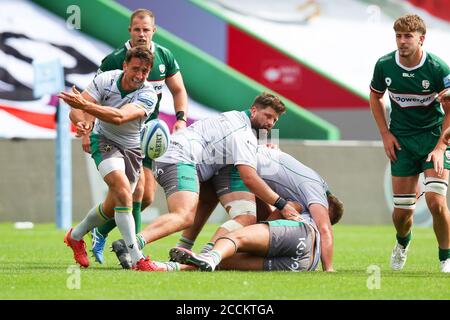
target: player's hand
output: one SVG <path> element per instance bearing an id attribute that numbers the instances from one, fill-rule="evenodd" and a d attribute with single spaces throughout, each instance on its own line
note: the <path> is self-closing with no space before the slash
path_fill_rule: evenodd
<path id="1" fill-rule="evenodd" d="M 89 102 L 85 99 L 84 99 L 80 92 L 73 86 L 71 92 L 62 92 L 57 96 L 60 98 L 73 108 L 83 110 L 85 106 Z"/>
<path id="2" fill-rule="evenodd" d="M 436 146 L 434 150 L 428 154 L 426 161 L 427 162 L 433 161 L 434 169 L 440 178 L 441 177 L 443 173 L 444 167 L 443 161 L 444 157 L 444 153 L 446 149 L 445 147 L 440 146 Z"/>
<path id="3" fill-rule="evenodd" d="M 304 221 L 299 212 L 296 211 L 294 207 L 290 204 L 289 203 L 285 205 L 285 206 L 281 211 L 281 215 L 285 218 L 283 219 L 298 221 Z"/>
<path id="4" fill-rule="evenodd" d="M 177 120 L 174 125 L 173 128 L 173 132 L 175 132 L 182 129 L 186 128 L 186 121 L 182 120 Z"/>
<path id="5" fill-rule="evenodd" d="M 81 137 L 88 134 L 92 131 L 92 124 L 91 122 L 83 121 L 80 121 L 75 124 L 76 129 L 76 137 Z"/>
<path id="6" fill-rule="evenodd" d="M 449 102 L 450 102 L 450 88 L 447 88 L 443 90 L 438 94 L 438 101 L 442 103 Z"/>
<path id="7" fill-rule="evenodd" d="M 393 162 L 397 161 L 396 150 L 401 150 L 401 147 L 396 138 L 390 131 L 385 132 L 387 133 L 382 134 L 383 143 L 385 151 L 386 154 L 391 161 Z"/>
<path id="8" fill-rule="evenodd" d="M 91 153 L 90 144 L 90 136 L 88 135 L 83 135 L 81 138 L 82 143 L 82 147 L 83 151 L 90 154 Z"/>

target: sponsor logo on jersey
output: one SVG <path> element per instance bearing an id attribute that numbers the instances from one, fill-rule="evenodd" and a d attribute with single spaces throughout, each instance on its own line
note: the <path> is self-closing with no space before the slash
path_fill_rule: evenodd
<path id="1" fill-rule="evenodd" d="M 150 81 L 150 82 L 152 85 L 156 93 L 159 94 L 162 92 L 162 89 L 165 83 L 165 82 L 164 78 L 163 80 L 155 81 Z"/>
<path id="2" fill-rule="evenodd" d="M 385 80 L 386 85 L 389 86 L 391 85 L 392 81 L 392 79 L 388 77 L 386 77 Z"/>
<path id="3" fill-rule="evenodd" d="M 153 101 L 151 96 L 149 95 L 144 95 L 142 94 L 138 96 L 137 101 L 139 101 L 150 107 L 152 107 L 154 105 L 154 101 Z"/>
<path id="4" fill-rule="evenodd" d="M 166 66 L 164 64 L 160 64 L 159 67 L 159 71 L 162 73 L 164 73 L 166 69 Z"/>
<path id="5" fill-rule="evenodd" d="M 436 98 L 436 94 L 434 93 L 426 95 L 401 94 L 394 93 L 389 91 L 389 95 L 392 100 L 397 103 L 400 107 L 404 108 L 411 107 L 428 106 L 432 103 L 433 103 Z"/>
<path id="6" fill-rule="evenodd" d="M 422 83 L 422 85 L 424 89 L 428 89 L 430 85 L 430 82 L 427 80 L 423 80 Z"/>
<path id="7" fill-rule="evenodd" d="M 407 73 L 406 72 L 402 73 L 402 76 L 405 77 L 410 78 L 414 78 L 414 73 Z"/>
<path id="8" fill-rule="evenodd" d="M 443 78 L 444 86 L 447 87 L 445 88 L 450 87 L 450 74 L 448 75 L 447 76 Z"/>

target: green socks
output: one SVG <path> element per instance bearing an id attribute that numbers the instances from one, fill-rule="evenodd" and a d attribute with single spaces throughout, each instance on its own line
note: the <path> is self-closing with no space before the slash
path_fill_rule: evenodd
<path id="1" fill-rule="evenodd" d="M 439 248 L 439 259 L 440 261 L 444 261 L 450 258 L 450 249 L 443 249 Z"/>
<path id="2" fill-rule="evenodd" d="M 412 232 L 410 231 L 407 235 L 406 237 L 401 237 L 397 234 L 396 236 L 397 240 L 397 242 L 405 248 L 407 247 L 410 242 L 412 238 Z"/>

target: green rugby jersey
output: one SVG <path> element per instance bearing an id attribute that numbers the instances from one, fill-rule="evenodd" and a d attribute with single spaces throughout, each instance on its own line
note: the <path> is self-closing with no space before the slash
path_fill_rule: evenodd
<path id="1" fill-rule="evenodd" d="M 400 64 L 398 51 L 394 51 L 380 58 L 375 65 L 373 77 L 371 83 L 371 91 L 382 94 L 387 88 L 391 104 L 390 125 L 390 131 L 395 135 L 404 136 L 411 135 L 430 130 L 443 124 L 444 113 L 440 104 L 437 100 L 437 94 L 445 88 L 450 86 L 450 70 L 447 64 L 435 55 L 424 51 L 423 56 L 419 64 L 411 69 Z"/>
<path id="2" fill-rule="evenodd" d="M 151 51 L 154 56 L 154 63 L 147 79 L 153 85 L 158 97 L 158 102 L 152 115 L 151 114 L 151 119 L 156 118 L 159 112 L 159 106 L 162 95 L 162 89 L 165 83 L 166 78 L 168 78 L 176 74 L 179 70 L 179 66 L 170 50 L 164 47 L 159 45 L 152 41 L 151 46 Z M 103 59 L 97 74 L 103 72 L 111 70 L 122 69 L 123 63 L 125 59 L 126 53 L 131 47 L 129 39 L 122 47 L 115 50 Z"/>

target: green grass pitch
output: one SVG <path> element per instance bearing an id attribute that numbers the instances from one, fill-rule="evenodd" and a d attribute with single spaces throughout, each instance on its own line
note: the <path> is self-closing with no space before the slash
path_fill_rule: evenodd
<path id="1" fill-rule="evenodd" d="M 440 273 L 437 255 L 437 245 L 432 228 L 414 228 L 413 239 L 405 269 L 400 272 L 392 272 L 389 267 L 389 256 L 395 240 L 393 226 L 353 226 L 343 225 L 335 227 L 335 250 L 334 265 L 337 272 L 329 274 L 321 272 L 300 273 L 284 272 L 246 272 L 220 271 L 212 273 L 194 272 L 146 273 L 120 269 L 112 252 L 106 252 L 106 264 L 100 265 L 91 260 L 91 266 L 87 269 L 80 269 L 79 288 L 71 289 L 75 273 L 70 273 L 70 266 L 74 265 L 71 251 L 63 242 L 64 232 L 56 229 L 54 225 L 41 224 L 30 230 L 15 230 L 12 224 L 0 224 L 0 299 L 152 299 L 177 300 L 194 299 L 232 300 L 255 299 L 280 300 L 303 299 L 450 299 L 450 275 Z M 146 247 L 145 252 L 154 259 L 167 260 L 167 252 L 177 241 L 179 233 Z M 196 249 L 208 239 L 217 226 L 208 225 L 198 239 Z M 108 238 L 108 245 L 120 235 L 116 229 Z M 379 283 L 376 273 L 370 270 L 379 270 Z M 90 240 L 86 237 L 88 245 Z"/>

